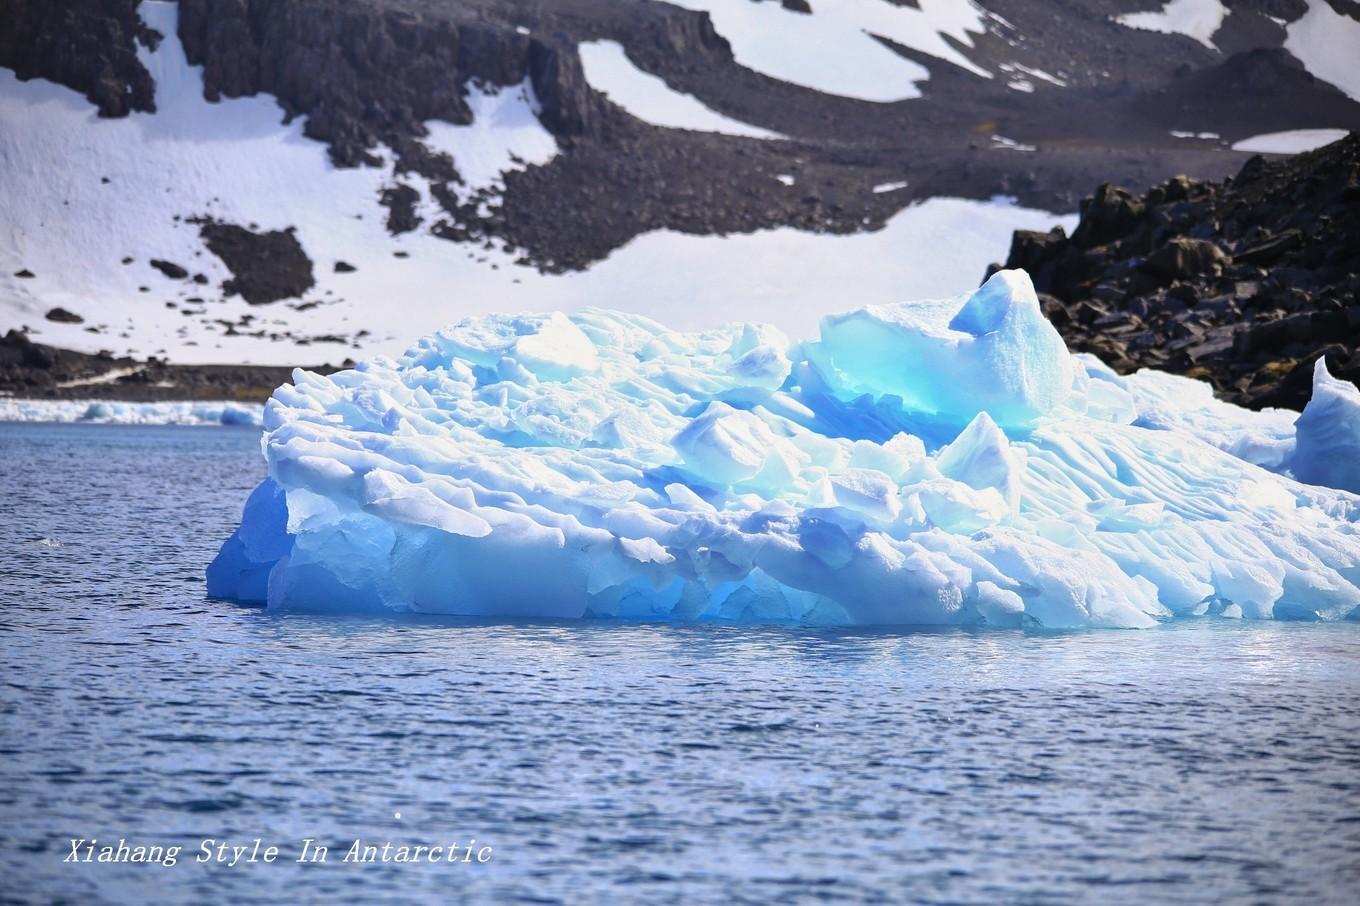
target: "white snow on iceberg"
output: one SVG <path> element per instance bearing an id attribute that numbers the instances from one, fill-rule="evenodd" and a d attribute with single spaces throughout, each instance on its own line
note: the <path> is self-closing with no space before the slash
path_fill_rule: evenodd
<path id="1" fill-rule="evenodd" d="M 470 318 L 422 340 L 397 360 L 378 358 L 327 377 L 300 371 L 266 405 L 264 450 L 270 474 L 247 502 L 243 522 L 208 570 L 209 594 L 283 609 L 405 611 L 487 616 L 1068 627 L 1144 627 L 1177 616 L 1335 620 L 1360 613 L 1360 496 L 1303 484 L 1207 443 L 1167 413 L 1179 396 L 1137 392 L 1143 377 L 1121 378 L 1088 357 L 1071 357 L 1041 311 L 1026 274 L 998 273 L 978 292 L 950 300 L 874 307 L 824 319 L 819 340 L 792 344 L 774 328 L 749 324 L 690 334 L 672 332 L 642 316 L 602 311 Z M 1310 435 L 1327 450 L 1356 444 L 1353 402 L 1338 389 L 1314 415 L 1328 425 L 1339 410 L 1348 421 Z"/>

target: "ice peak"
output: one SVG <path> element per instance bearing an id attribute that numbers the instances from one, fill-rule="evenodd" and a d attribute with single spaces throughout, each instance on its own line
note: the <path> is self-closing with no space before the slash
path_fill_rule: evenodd
<path id="1" fill-rule="evenodd" d="M 1021 269 L 999 270 L 971 295 L 949 324 L 951 329 L 977 336 L 1002 329 L 1008 317 L 1034 316 L 1043 321 L 1034 286 L 1027 272 Z"/>
<path id="2" fill-rule="evenodd" d="M 944 423 L 962 427 L 984 411 L 1002 428 L 1023 428 L 1052 412 L 1069 397 L 1074 373 L 1071 358 L 1060 335 L 1043 316 L 1032 283 L 1024 270 L 1000 271 L 973 293 L 953 299 L 870 307 L 823 320 L 820 343 L 810 349 L 810 357 L 843 399 L 863 395 L 899 397 L 907 409 L 927 414 Z"/>
<path id="3" fill-rule="evenodd" d="M 1351 383 L 1331 376 L 1324 356 L 1320 356 L 1314 367 L 1312 397 L 1296 422 L 1296 442 L 1291 464 L 1294 474 L 1302 481 L 1360 492 L 1360 389 Z"/>

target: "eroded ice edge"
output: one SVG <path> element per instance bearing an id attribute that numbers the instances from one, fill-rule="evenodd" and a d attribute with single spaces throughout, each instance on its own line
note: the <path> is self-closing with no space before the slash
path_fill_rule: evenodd
<path id="1" fill-rule="evenodd" d="M 1318 368 L 1313 399 L 1302 417 L 1284 411 L 1248 412 L 1213 399 L 1206 384 L 1151 371 L 1121 378 L 1090 356 L 1072 356 L 1041 312 L 1027 274 L 1004 270 L 971 296 L 867 308 L 823 319 L 819 340 L 793 344 L 772 327 L 750 324 L 684 335 L 637 315 L 605 311 L 471 318 L 423 339 L 399 359 L 378 358 L 327 377 L 298 370 L 265 407 L 263 446 L 269 475 L 247 502 L 242 524 L 207 571 L 210 595 L 303 610 L 391 610 L 491 616 L 1079 627 L 1145 627 L 1176 616 L 1334 620 L 1360 615 L 1360 497 L 1343 488 L 1360 489 L 1360 392 Z"/>

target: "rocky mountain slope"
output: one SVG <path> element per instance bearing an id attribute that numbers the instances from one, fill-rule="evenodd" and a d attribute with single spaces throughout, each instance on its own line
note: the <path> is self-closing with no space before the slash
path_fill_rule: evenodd
<path id="1" fill-rule="evenodd" d="M 1074 349 L 1093 352 L 1122 372 L 1146 366 L 1207 379 L 1221 397 L 1247 406 L 1302 408 L 1309 396 L 1315 360 L 1324 355 L 1332 373 L 1360 384 L 1360 133 L 1310 153 L 1275 161 L 1253 156 L 1235 176 L 1216 183 L 1176 177 L 1140 195 L 1106 183 L 1082 204 L 1081 221 L 1070 238 L 1060 226 L 1051 232 L 1017 231 L 1005 267 L 1026 267 L 1043 296 L 1047 313 Z"/>
<path id="2" fill-rule="evenodd" d="M 28 329 L 44 344 L 193 361 L 306 361 L 396 350 L 410 337 L 474 311 L 612 304 L 693 328 L 732 316 L 762 318 L 807 333 L 822 312 L 864 302 L 959 291 L 1015 230 L 1076 209 L 1082 187 L 1102 182 L 1143 186 L 1181 173 L 1208 180 L 1238 171 L 1263 133 L 1360 128 L 1360 87 L 1344 57 L 1360 36 L 1360 5 L 1351 0 L 1065 0 L 890 0 L 722 2 L 718 0 L 562 0 L 547 4 L 492 0 L 13 0 L 0 8 L 0 121 L 0 190 L 9 201 L 0 244 L 0 328 Z"/>

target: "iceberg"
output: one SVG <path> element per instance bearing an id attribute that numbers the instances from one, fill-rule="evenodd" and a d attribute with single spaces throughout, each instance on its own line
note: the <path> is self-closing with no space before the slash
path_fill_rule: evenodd
<path id="1" fill-rule="evenodd" d="M 1177 617 L 1340 620 L 1360 615 L 1360 496 L 1301 480 L 1343 484 L 1355 476 L 1325 464 L 1360 438 L 1354 397 L 1327 383 L 1295 431 L 1279 413 L 1254 414 L 1214 401 L 1196 382 L 1147 373 L 1121 377 L 1090 356 L 1072 356 L 1046 319 L 1024 271 L 1001 271 L 975 292 L 952 299 L 872 307 L 824 318 L 817 339 L 793 343 L 772 327 L 750 324 L 682 334 L 641 316 L 608 311 L 468 318 L 421 340 L 399 358 L 375 358 L 327 377 L 298 369 L 265 406 L 262 447 L 269 475 L 248 499 L 241 524 L 208 569 L 209 595 L 286 610 L 409 612 L 504 618 L 755 621 L 855 625 L 975 625 L 1013 627 L 1148 627 Z"/>

